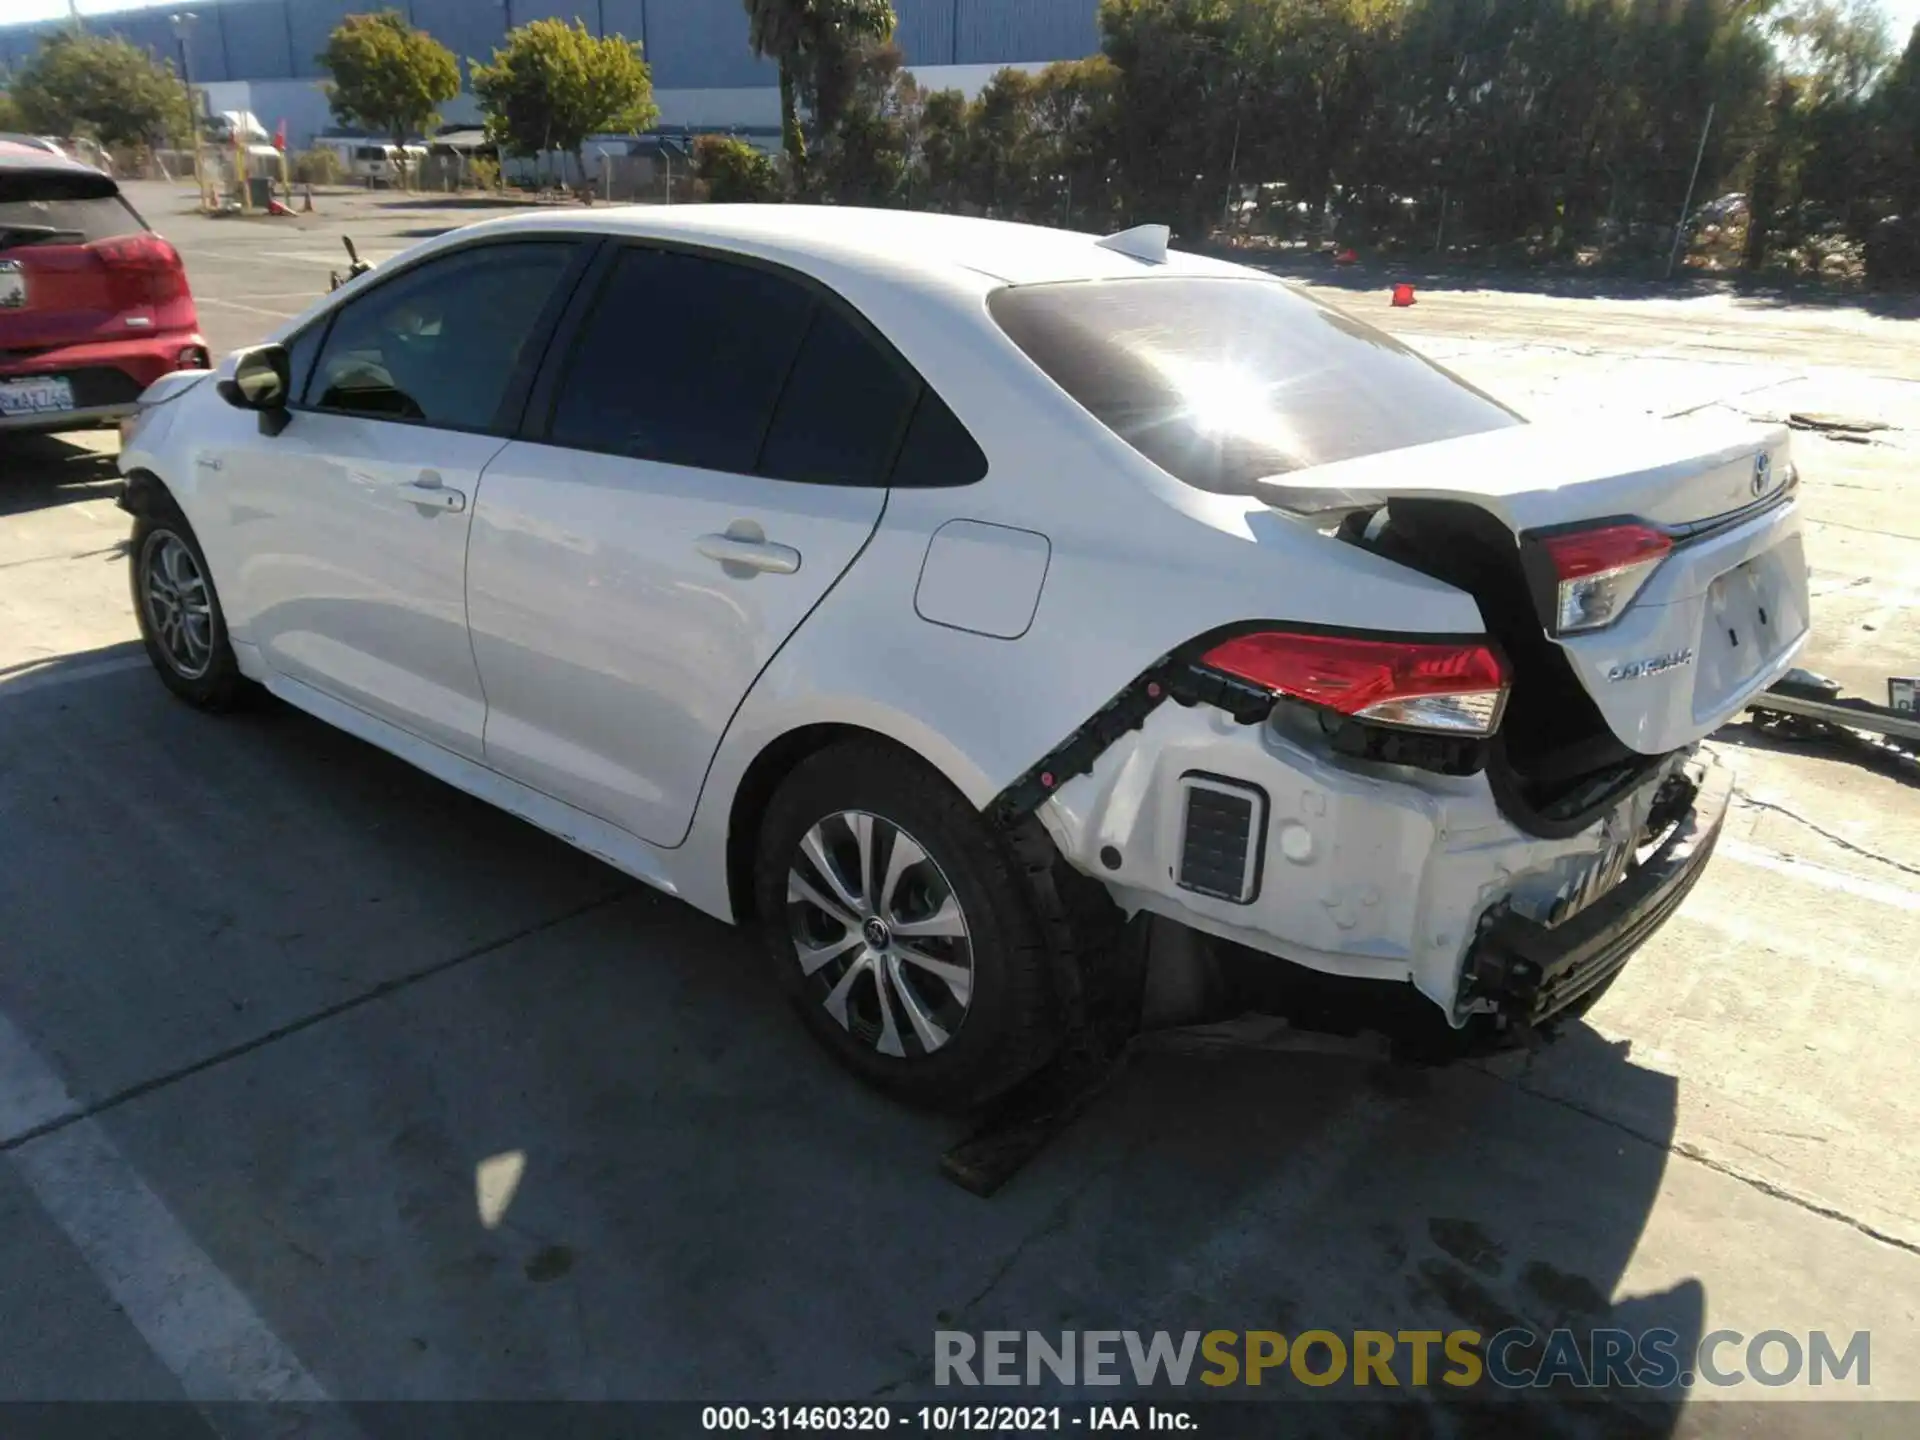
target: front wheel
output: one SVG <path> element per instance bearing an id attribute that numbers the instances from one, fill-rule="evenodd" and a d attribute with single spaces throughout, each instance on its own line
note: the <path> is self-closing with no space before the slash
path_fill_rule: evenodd
<path id="1" fill-rule="evenodd" d="M 815 1037 L 846 1066 L 874 1085 L 909 1103 L 946 1110 L 971 1109 L 1003 1093 L 1038 1068 L 1058 1047 L 1061 1028 L 1051 986 L 1050 953 L 1021 866 L 980 814 L 943 779 L 913 758 L 881 742 L 851 742 L 825 750 L 801 763 L 774 797 L 761 832 L 756 871 L 756 906 L 764 940 L 781 983 Z"/>
<path id="2" fill-rule="evenodd" d="M 155 514 L 140 517 L 135 523 L 131 546 L 131 585 L 133 602 L 146 653 L 162 681 L 177 695 L 200 708 L 212 711 L 229 710 L 238 700 L 244 683 L 228 640 L 224 618 L 207 560 L 193 531 L 176 506 L 164 501 Z"/>

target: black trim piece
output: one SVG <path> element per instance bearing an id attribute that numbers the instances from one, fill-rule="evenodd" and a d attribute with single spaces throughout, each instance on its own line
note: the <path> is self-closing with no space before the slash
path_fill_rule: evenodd
<path id="1" fill-rule="evenodd" d="M 570 362 L 575 341 L 588 316 L 592 314 L 602 296 L 613 267 L 625 247 L 603 240 L 597 247 L 550 336 L 513 438 L 533 443 L 547 443 L 560 382 Z"/>
<path id="2" fill-rule="evenodd" d="M 1124 734 L 1139 729 L 1171 692 L 1161 671 L 1168 662 L 1164 660 L 1134 680 L 1061 743 L 1008 785 L 987 807 L 987 813 L 996 825 L 1007 828 L 1039 807 L 1063 782 L 1089 772 L 1107 749 Z"/>
<path id="3" fill-rule="evenodd" d="M 1469 956 L 1462 1000 L 1491 999 L 1499 1016 L 1523 1028 L 1536 1027 L 1571 1008 L 1611 978 L 1680 906 L 1702 873 L 1720 835 L 1731 798 L 1732 770 L 1716 765 L 1696 776 L 1672 776 L 1666 784 L 1677 788 L 1657 799 L 1653 820 L 1676 815 L 1671 831 L 1651 856 L 1609 892 L 1557 926 L 1546 926 L 1501 907 L 1489 914 Z"/>
<path id="4" fill-rule="evenodd" d="M 1309 705 L 1304 707 L 1323 717 L 1323 726 L 1335 721 L 1327 737 L 1332 751 L 1347 758 L 1407 766 L 1450 776 L 1469 776 L 1485 769 L 1492 737 L 1427 731 L 1374 724 Z"/>
<path id="5" fill-rule="evenodd" d="M 540 314 L 529 340 L 538 342 L 526 344 L 510 378 L 494 421 L 499 434 L 508 440 L 517 436 L 525 420 L 535 384 L 553 346 L 556 332 L 606 243 L 605 237 L 584 237 Z"/>

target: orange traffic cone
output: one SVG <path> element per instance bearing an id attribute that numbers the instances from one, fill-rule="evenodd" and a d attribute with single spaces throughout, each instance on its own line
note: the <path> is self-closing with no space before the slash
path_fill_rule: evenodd
<path id="1" fill-rule="evenodd" d="M 1391 303 L 1392 307 L 1407 307 L 1415 304 L 1414 287 L 1407 283 L 1398 283 L 1393 287 Z"/>

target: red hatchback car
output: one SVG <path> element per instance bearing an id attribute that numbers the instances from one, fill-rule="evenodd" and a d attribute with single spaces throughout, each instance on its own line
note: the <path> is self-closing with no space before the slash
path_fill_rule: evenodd
<path id="1" fill-rule="evenodd" d="M 151 230 L 106 174 L 46 150 L 0 140 L 0 432 L 62 429 L 109 423 L 133 412 L 140 392 L 166 372 L 209 367 L 210 357 L 180 256 L 171 245 Z"/>

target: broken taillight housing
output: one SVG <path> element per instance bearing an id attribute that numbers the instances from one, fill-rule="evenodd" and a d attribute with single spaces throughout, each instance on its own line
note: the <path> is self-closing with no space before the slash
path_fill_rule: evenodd
<path id="1" fill-rule="evenodd" d="M 1498 727 L 1510 686 L 1504 661 L 1485 643 L 1473 641 L 1419 641 L 1277 631 L 1246 633 L 1213 646 L 1201 663 L 1269 690 L 1364 721 L 1393 727 L 1459 735 L 1491 735 Z"/>
<path id="2" fill-rule="evenodd" d="M 1581 633 L 1604 628 L 1618 619 L 1673 548 L 1670 536 L 1645 524 L 1629 522 L 1544 536 L 1537 542 L 1551 567 L 1555 582 L 1553 614 L 1554 633 L 1561 635 Z"/>

